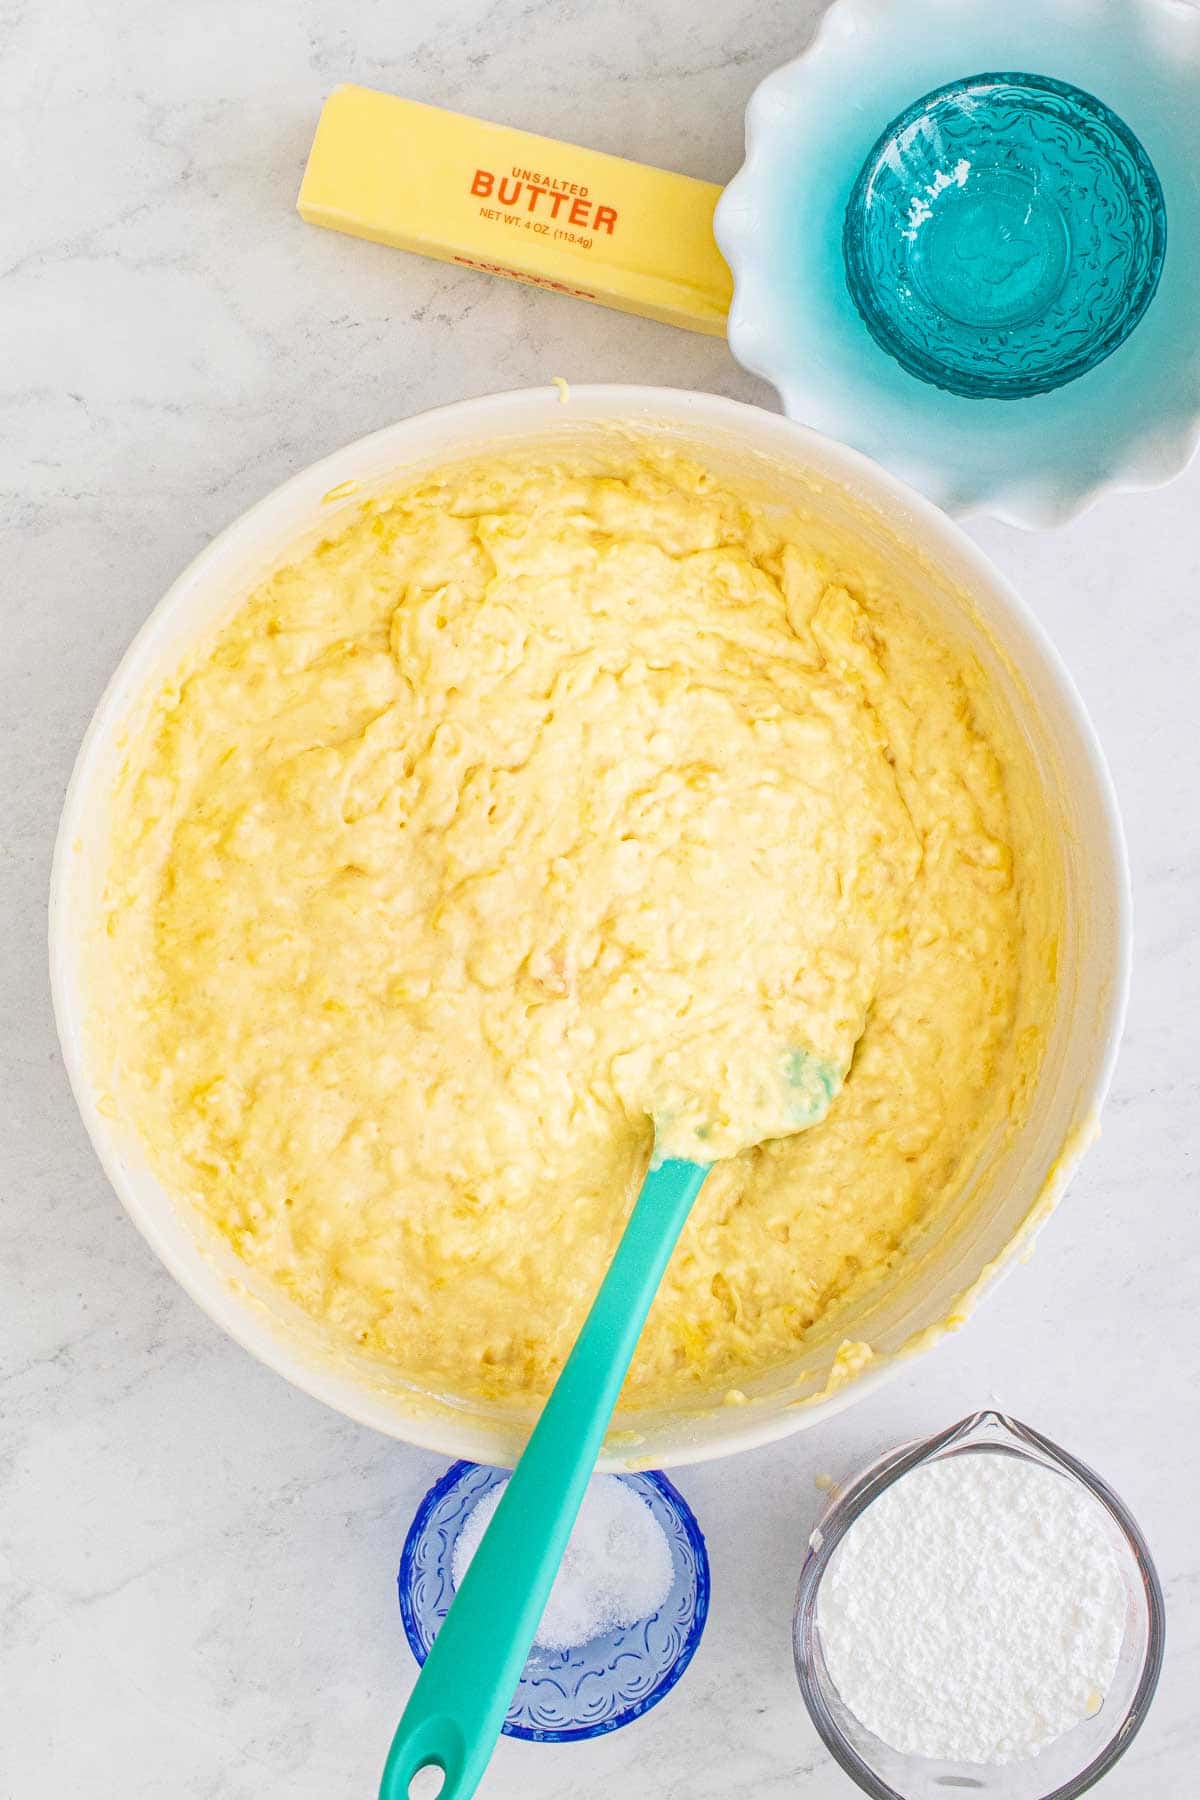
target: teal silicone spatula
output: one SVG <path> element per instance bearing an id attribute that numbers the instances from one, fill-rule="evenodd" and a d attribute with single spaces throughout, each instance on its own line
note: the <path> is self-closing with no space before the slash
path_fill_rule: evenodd
<path id="1" fill-rule="evenodd" d="M 503 1724 L 654 1296 L 711 1163 L 663 1153 L 658 1129 L 654 1157 L 607 1274 L 421 1670 L 390 1747 L 379 1800 L 408 1800 L 414 1775 L 432 1765 L 443 1773 L 438 1800 L 467 1800 L 476 1790 Z M 660 1063 L 657 1084 L 670 1096 L 668 1144 L 724 1157 L 763 1140 L 800 1131 L 824 1116 L 844 1072 L 802 1050 L 769 1055 L 760 1044 L 751 1060 L 759 1073 L 747 1094 L 736 1080 L 742 1045 L 731 1047 L 710 1031 Z M 674 1081 L 676 1063 L 706 1067 L 709 1082 Z M 697 1104 L 695 1095 L 716 1091 L 726 1105 Z M 645 1081 L 643 1061 L 630 1059 L 635 1080 Z M 726 1104 L 735 1089 L 742 1098 L 737 1109 Z"/>
<path id="2" fill-rule="evenodd" d="M 667 1158 L 650 1168 L 606 1276 L 424 1664 L 396 1732 L 381 1782 L 380 1800 L 407 1800 L 414 1774 L 432 1764 L 444 1773 L 438 1800 L 469 1800 L 485 1771 L 519 1679 L 647 1315 L 676 1242 L 711 1165 Z"/>

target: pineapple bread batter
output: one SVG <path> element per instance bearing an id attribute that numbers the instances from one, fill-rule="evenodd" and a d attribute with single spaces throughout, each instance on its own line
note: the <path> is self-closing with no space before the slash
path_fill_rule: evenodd
<path id="1" fill-rule="evenodd" d="M 653 1308 L 625 1393 L 630 1405 L 722 1386 L 790 1360 L 899 1266 L 918 1232 L 951 1212 L 985 1146 L 1023 1112 L 1051 1006 L 1050 852 L 980 669 L 881 581 L 680 457 L 626 440 L 605 459 L 529 454 L 448 468 L 363 507 L 262 585 L 153 699 L 115 795 L 105 952 L 122 1001 L 108 1021 L 117 1093 L 163 1179 L 206 1213 L 245 1259 L 346 1340 L 443 1393 L 528 1399 L 548 1389 L 610 1257 L 652 1149 L 716 1160 Z"/>

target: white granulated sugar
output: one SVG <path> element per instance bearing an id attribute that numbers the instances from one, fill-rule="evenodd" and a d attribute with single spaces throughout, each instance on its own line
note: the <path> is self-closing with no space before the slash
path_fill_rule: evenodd
<path id="1" fill-rule="evenodd" d="M 584 1644 L 612 1630 L 637 1623 L 656 1611 L 666 1600 L 674 1580 L 671 1549 L 661 1525 L 640 1495 L 617 1476 L 598 1476 L 591 1480 L 533 1642 L 544 1649 L 564 1650 Z M 474 1507 L 454 1544 L 451 1571 L 456 1589 L 461 1582 L 507 1486 L 507 1481 L 497 1484 Z"/>
<path id="2" fill-rule="evenodd" d="M 889 1488 L 856 1520 L 835 1552 L 819 1589 L 817 1624 L 830 1676 L 847 1707 L 874 1735 L 907 1754 L 974 1764 L 1001 1764 L 1030 1757 L 1099 1709 L 1117 1668 L 1127 1604 L 1122 1575 L 1097 1502 L 1065 1478 L 1020 1457 L 988 1452 L 962 1452 L 919 1467 Z"/>

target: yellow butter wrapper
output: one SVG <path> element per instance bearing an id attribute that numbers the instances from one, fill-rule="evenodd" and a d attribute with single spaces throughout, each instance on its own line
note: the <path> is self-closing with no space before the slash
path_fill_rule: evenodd
<path id="1" fill-rule="evenodd" d="M 345 84 L 325 102 L 301 187 L 297 209 L 308 222 L 709 334 L 723 335 L 733 280 L 712 236 L 713 211 L 721 189 L 714 184 L 364 88 Z"/>

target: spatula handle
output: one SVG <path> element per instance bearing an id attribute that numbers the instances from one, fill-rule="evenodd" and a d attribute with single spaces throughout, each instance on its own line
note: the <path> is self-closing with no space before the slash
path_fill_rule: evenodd
<path id="1" fill-rule="evenodd" d="M 432 1764 L 444 1773 L 438 1800 L 469 1800 L 485 1770 L 505 1718 L 653 1298 L 708 1166 L 668 1159 L 649 1171 L 607 1274 L 425 1662 L 395 1734 L 382 1779 L 379 1800 L 407 1800 L 413 1775 Z"/>

